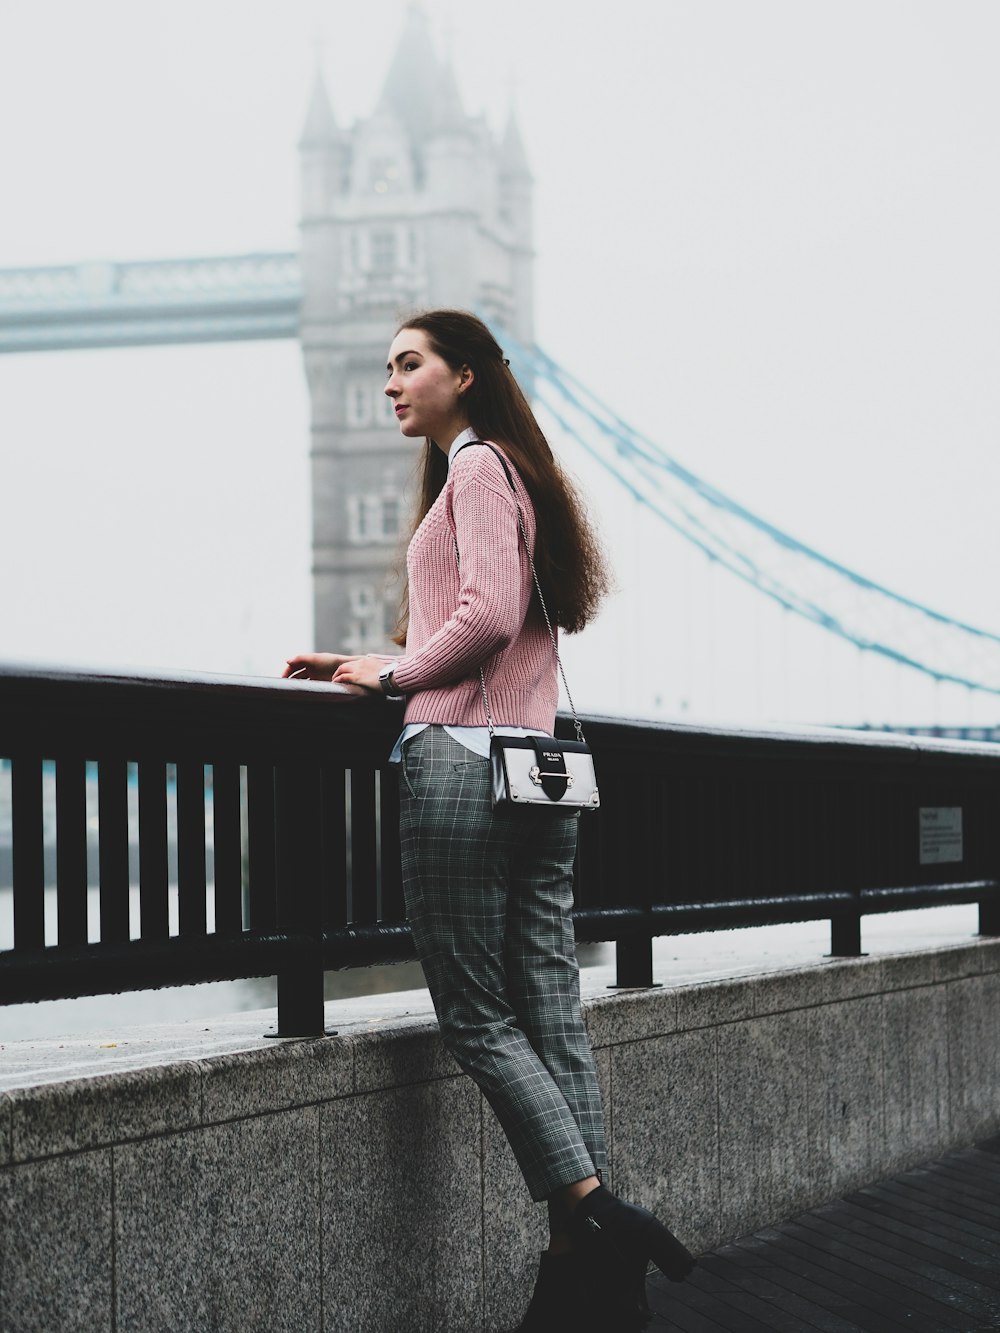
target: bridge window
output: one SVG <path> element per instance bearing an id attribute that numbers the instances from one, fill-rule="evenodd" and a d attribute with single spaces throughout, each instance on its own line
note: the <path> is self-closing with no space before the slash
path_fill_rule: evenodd
<path id="1" fill-rule="evenodd" d="M 345 642 L 348 651 L 362 653 L 379 649 L 383 646 L 385 641 L 384 606 L 373 584 L 361 583 L 350 588 L 349 593 L 350 620 Z"/>
<path id="2" fill-rule="evenodd" d="M 401 498 L 395 493 L 383 492 L 379 494 L 369 493 L 349 496 L 347 508 L 349 542 L 356 544 L 375 542 L 394 542 L 399 536 L 402 518 Z"/>
<path id="3" fill-rule="evenodd" d="M 393 541 L 399 536 L 401 513 L 400 498 L 395 495 L 386 495 L 382 497 L 381 510 L 381 516 L 382 538 L 388 541 Z"/>
<path id="4" fill-rule="evenodd" d="M 371 270 L 379 275 L 394 272 L 397 266 L 397 240 L 395 231 L 385 230 L 372 231 L 371 238 Z"/>
<path id="5" fill-rule="evenodd" d="M 369 424 L 371 417 L 371 401 L 370 388 L 367 384 L 357 381 L 348 382 L 346 408 L 348 424 L 354 426 L 364 426 Z"/>
<path id="6" fill-rule="evenodd" d="M 394 160 L 389 158 L 380 158 L 373 161 L 371 168 L 372 186 L 376 193 L 386 193 L 397 187 L 400 179 L 400 169 Z"/>
<path id="7" fill-rule="evenodd" d="M 350 542 L 360 544 L 373 539 L 369 496 L 355 495 L 348 498 L 347 514 L 348 520 L 348 537 Z"/>
<path id="8" fill-rule="evenodd" d="M 376 609 L 376 600 L 374 588 L 369 584 L 358 584 L 350 589 L 350 603 L 352 616 L 361 617 L 370 617 Z"/>

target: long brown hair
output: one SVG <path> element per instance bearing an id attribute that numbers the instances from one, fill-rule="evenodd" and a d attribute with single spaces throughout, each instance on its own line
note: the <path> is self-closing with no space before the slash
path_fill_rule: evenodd
<path id="1" fill-rule="evenodd" d="M 462 400 L 471 426 L 480 439 L 492 441 L 502 447 L 519 474 L 531 500 L 536 515 L 535 565 L 551 619 L 568 632 L 578 632 L 592 619 L 609 586 L 605 559 L 576 491 L 560 467 L 492 332 L 478 317 L 461 310 L 444 309 L 423 312 L 403 321 L 396 333 L 408 328 L 424 332 L 432 349 L 455 371 L 467 365 L 475 375 Z M 440 448 L 427 438 L 419 470 L 419 489 L 411 536 L 441 492 L 448 475 L 448 460 Z M 408 588 L 404 586 L 395 642 L 404 645 L 408 621 Z"/>

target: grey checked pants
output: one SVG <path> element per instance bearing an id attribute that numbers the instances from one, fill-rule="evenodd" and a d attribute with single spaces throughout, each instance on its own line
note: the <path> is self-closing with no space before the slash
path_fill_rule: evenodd
<path id="1" fill-rule="evenodd" d="M 572 869 L 579 821 L 543 810 L 492 811 L 488 763 L 434 725 L 404 743 L 401 773 L 401 853 L 407 913 L 446 1045 L 461 1066 L 480 1086 L 504 1129 L 533 1199 L 541 1201 L 559 1188 L 606 1169 L 606 1154 L 601 1105 L 592 1052 L 582 1020 L 572 920 Z"/>

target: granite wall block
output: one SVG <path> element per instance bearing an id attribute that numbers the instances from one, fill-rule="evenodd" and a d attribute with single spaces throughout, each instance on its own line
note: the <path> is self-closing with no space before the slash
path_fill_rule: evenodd
<path id="1" fill-rule="evenodd" d="M 870 996 L 809 1010 L 809 1150 L 806 1198 L 817 1203 L 870 1183 L 884 1173 L 884 1101 L 882 1024 L 883 996 Z"/>
<path id="2" fill-rule="evenodd" d="M 755 1011 L 756 978 L 739 978 L 725 981 L 679 987 L 676 991 L 677 1007 L 677 1029 L 685 1031 L 705 1027 L 715 1027 L 749 1018 Z"/>
<path id="3" fill-rule="evenodd" d="M 755 997 L 755 1013 L 759 1015 L 830 1004 L 881 992 L 883 985 L 882 971 L 883 959 L 870 957 L 850 958 L 831 957 L 818 965 L 758 976 L 754 979 Z"/>
<path id="4" fill-rule="evenodd" d="M 720 1239 L 717 1053 L 717 1031 L 707 1028 L 617 1047 L 612 1050 L 612 1113 L 615 1192 L 656 1212 L 693 1252 L 712 1248 Z"/>
<path id="5" fill-rule="evenodd" d="M 19 1162 L 73 1152 L 190 1127 L 200 1122 L 201 1073 L 193 1062 L 183 1062 L 18 1090 L 11 1093 L 13 1159 Z"/>
<path id="6" fill-rule="evenodd" d="M 7 1165 L 12 1159 L 12 1119 L 13 1103 L 9 1094 L 3 1092 L 0 1096 L 0 1167 Z"/>
<path id="7" fill-rule="evenodd" d="M 607 993 L 586 1003 L 584 1009 L 584 1019 L 592 1045 L 597 1048 L 664 1035 L 677 1030 L 677 988 L 658 987 L 649 989 L 629 990 Z"/>
<path id="8" fill-rule="evenodd" d="M 0 1169 L 0 1328 L 7 1333 L 111 1333 L 113 1326 L 112 1295 L 112 1168 L 110 1149 Z"/>
<path id="9" fill-rule="evenodd" d="M 948 1022 L 949 1094 L 951 1140 L 956 1144 L 966 1144 L 997 1133 L 1000 1128 L 1000 974 L 991 973 L 949 983 L 947 987 Z"/>
<path id="10" fill-rule="evenodd" d="M 518 1326 L 529 1301 L 537 1273 L 540 1253 L 548 1244 L 548 1214 L 546 1206 L 532 1201 L 505 1136 L 490 1106 L 483 1099 L 483 1206 L 485 1331 L 495 1333 Z M 612 1122 L 611 1051 L 603 1049 L 594 1052 L 609 1151 L 609 1170 L 604 1182 L 611 1185 Z"/>
<path id="11" fill-rule="evenodd" d="M 454 1078 L 460 1073 L 459 1066 L 446 1049 L 436 1023 L 421 1023 L 407 1026 L 392 1033 L 391 1040 L 386 1040 L 386 1034 L 378 1029 L 349 1038 L 354 1057 L 354 1089 L 360 1093 L 424 1082 L 440 1078 Z"/>
<path id="12" fill-rule="evenodd" d="M 115 1179 L 116 1303 L 119 1330 L 169 1330 L 173 1333 L 291 1333 L 320 1328 L 319 1110 L 306 1108 L 192 1130 L 114 1149 Z"/>
<path id="13" fill-rule="evenodd" d="M 283 1041 L 266 1049 L 219 1056 L 199 1062 L 202 1084 L 202 1118 L 205 1124 L 312 1104 L 337 1096 L 348 1095 L 353 1089 L 354 1065 L 352 1043 L 338 1038 Z"/>
<path id="14" fill-rule="evenodd" d="M 482 1326 L 483 1278 L 482 1120 L 479 1091 L 470 1079 L 460 1076 L 333 1101 L 321 1108 L 324 1333 L 356 1333 L 360 1330 L 405 1329 L 407 1333 L 467 1333 Z"/>
<path id="15" fill-rule="evenodd" d="M 808 1202 L 809 1156 L 809 1066 L 811 1060 L 808 1011 L 799 1010 L 726 1026 L 719 1034 L 720 1235 L 737 1237 L 799 1210 Z"/>
<path id="16" fill-rule="evenodd" d="M 887 993 L 883 999 L 884 1121 L 885 1143 L 881 1174 L 890 1174 L 918 1163 L 938 1153 L 950 1139 L 948 1061 L 947 994 L 942 986 Z"/>
<path id="17" fill-rule="evenodd" d="M 518 1327 L 528 1303 L 537 1272 L 540 1253 L 548 1243 L 547 1209 L 532 1200 L 503 1131 L 488 1103 L 482 1098 L 483 1154 L 483 1239 L 484 1329 L 494 1333 Z"/>

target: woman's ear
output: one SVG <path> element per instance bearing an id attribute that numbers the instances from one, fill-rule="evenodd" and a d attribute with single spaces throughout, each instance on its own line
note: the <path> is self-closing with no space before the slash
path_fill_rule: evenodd
<path id="1" fill-rule="evenodd" d="M 460 369 L 460 375 L 459 394 L 464 393 L 470 388 L 474 381 L 475 377 L 473 370 L 467 365 L 463 365 Z"/>

